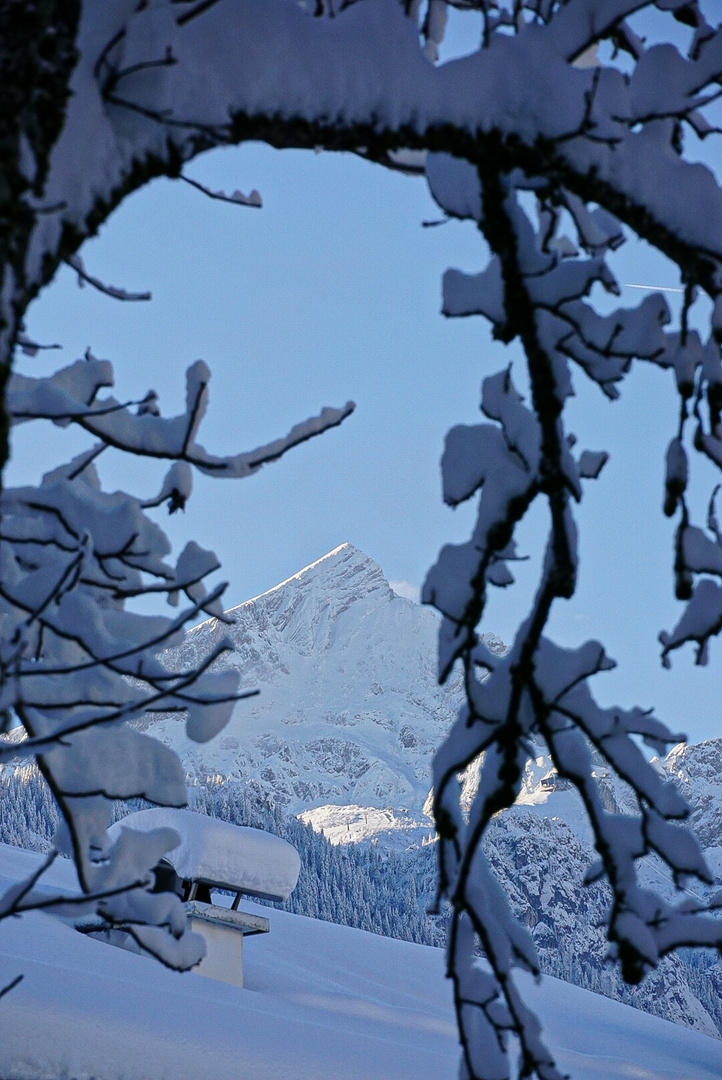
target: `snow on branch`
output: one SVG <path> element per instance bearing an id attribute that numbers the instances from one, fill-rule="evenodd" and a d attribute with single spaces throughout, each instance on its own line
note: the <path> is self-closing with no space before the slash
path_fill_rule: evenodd
<path id="1" fill-rule="evenodd" d="M 223 457 L 212 455 L 196 442 L 196 434 L 207 409 L 210 372 L 201 360 L 188 367 L 186 375 L 186 412 L 172 418 L 161 417 L 156 396 L 152 391 L 140 401 L 122 403 L 112 397 L 97 398 L 100 388 L 113 385 L 107 362 L 90 358 L 76 363 L 47 379 L 11 376 L 10 391 L 13 395 L 11 422 L 19 423 L 32 419 L 47 419 L 64 426 L 73 422 L 101 440 L 105 445 L 141 456 L 168 459 L 193 466 L 203 473 L 224 478 L 239 478 L 251 475 L 264 465 L 278 459 L 290 449 L 342 423 L 355 410 L 354 402 L 348 402 L 341 408 L 325 408 L 316 416 L 295 425 L 287 435 L 257 449 Z M 173 497 L 170 491 L 158 497 L 158 501 Z M 176 499 L 184 499 L 176 484 Z M 73 386 L 73 394 L 66 388 L 69 381 Z M 181 476 L 176 468 L 173 478 Z"/>
<path id="2" fill-rule="evenodd" d="M 619 1 L 552 6 L 546 18 L 528 16 L 511 35 L 486 11 L 487 32 L 481 48 L 472 55 L 433 66 L 420 46 L 419 25 L 396 0 L 374 0 L 345 6 L 334 18 L 314 18 L 299 5 L 248 0 L 210 6 L 193 20 L 182 20 L 174 3 L 136 5 L 128 0 L 124 5 L 84 5 L 79 41 L 81 58 L 74 72 L 65 126 L 53 151 L 44 197 L 48 204 L 66 204 L 57 214 L 38 216 L 29 249 L 28 281 L 39 281 L 58 252 L 65 225 L 85 235 L 99 210 L 161 170 L 177 176 L 180 164 L 207 147 L 266 137 L 275 146 L 344 149 L 394 163 L 404 151 L 440 150 L 472 163 L 502 149 L 508 171 L 518 166 L 536 177 L 554 171 L 572 196 L 604 206 L 673 258 L 680 258 L 715 295 L 722 265 L 722 211 L 718 186 L 710 170 L 667 151 L 674 134 L 656 113 L 640 117 L 638 106 L 659 92 L 661 70 L 665 76 L 665 113 L 700 125 L 719 79 L 719 31 L 704 31 L 694 56 L 670 62 L 669 55 L 642 49 L 631 82 L 612 66 L 577 67 L 574 60 L 594 42 L 616 40 L 627 14 L 647 5 Z M 429 45 L 440 40 L 443 20 L 439 5 L 432 4 L 422 30 Z M 705 203 L 704 222 L 687 207 Z M 642 151 L 650 168 L 640 173 L 637 164 Z M 73 168 L 81 147 L 84 169 Z M 668 190 L 685 196 L 667 200 Z M 539 6 L 523 4 L 529 14 Z"/>
<path id="3" fill-rule="evenodd" d="M 180 175 L 180 179 L 212 199 L 238 205 L 242 205 L 262 209 L 262 199 L 260 194 L 255 188 L 248 196 L 244 196 L 238 189 L 229 195 L 222 191 L 214 191 L 199 182 L 184 175 Z"/>
<path id="4" fill-rule="evenodd" d="M 633 196 L 626 178 L 626 155 L 634 144 L 649 166 L 663 146 L 673 171 L 683 159 L 677 123 L 701 128 L 696 112 L 714 99 L 722 74 L 718 59 L 722 35 L 698 20 L 694 47 L 687 60 L 671 45 L 647 49 L 620 22 L 640 5 L 572 3 L 550 11 L 544 29 L 531 17 L 511 34 L 503 20 L 493 25 L 476 63 L 492 63 L 493 51 L 522 56 L 521 42 L 555 41 L 544 62 L 559 49 L 570 61 L 594 41 L 622 36 L 638 61 L 632 79 L 598 63 L 568 109 L 550 98 L 543 107 L 549 125 L 585 105 L 586 118 L 569 137 L 544 136 L 548 156 L 542 168 L 533 155 L 505 156 L 504 121 L 491 122 L 500 137 L 493 156 L 435 153 L 426 156 L 430 191 L 446 215 L 475 220 L 490 250 L 489 262 L 476 274 L 446 271 L 442 312 L 452 317 L 482 314 L 499 341 L 519 340 L 524 350 L 532 400 L 523 403 L 507 370 L 483 380 L 482 409 L 490 423 L 454 428 L 448 433 L 442 465 L 444 499 L 451 505 L 477 497 L 477 520 L 469 543 L 444 547 L 424 586 L 423 599 L 440 610 L 439 671 L 444 679 L 458 662 L 463 668 L 467 700 L 434 763 L 434 812 L 439 837 L 439 891 L 452 904 L 449 962 L 462 1045 L 462 1076 L 475 1080 L 509 1075 L 509 1036 L 517 1042 L 520 1077 L 552 1078 L 559 1075 L 534 1025 L 516 999 L 511 976 L 514 967 L 537 970 L 532 938 L 508 916 L 508 903 L 483 856 L 482 841 L 492 816 L 515 803 L 533 747 L 546 744 L 558 774 L 579 791 L 601 857 L 588 879 L 606 878 L 612 893 L 607 935 L 626 980 L 637 983 L 669 950 L 692 942 L 720 949 L 722 937 L 718 900 L 672 903 L 639 884 L 638 861 L 653 852 L 674 889 L 694 877 L 705 886 L 713 882 L 696 840 L 684 823 L 689 811 L 674 786 L 663 782 L 638 746 L 640 739 L 659 754 L 683 738 L 645 709 L 600 708 L 592 695 L 588 680 L 614 666 L 598 641 L 563 650 L 544 635 L 553 605 L 575 593 L 577 538 L 572 506 L 583 497 L 583 481 L 598 478 L 608 455 L 603 451 L 572 453 L 577 438 L 564 428 L 564 409 L 577 377 L 590 378 L 613 401 L 633 361 L 645 360 L 671 373 L 680 401 L 680 425 L 672 435 L 666 461 L 665 514 L 679 517 L 675 542 L 676 595 L 687 605 L 674 632 L 660 634 L 665 665 L 673 650 L 696 641 L 698 664 L 707 661 L 709 639 L 722 632 L 722 548 L 712 499 L 705 529 L 693 524 L 687 502 L 689 452 L 695 448 L 722 470 L 721 302 L 716 301 L 707 341 L 687 326 L 697 284 L 715 298 L 722 285 L 716 239 L 722 200 L 709 172 L 692 165 L 675 210 L 677 242 L 670 244 L 664 228 L 648 233 L 628 210 L 637 196 L 657 225 L 673 208 L 652 172 L 648 191 Z M 536 596 L 506 655 L 494 656 L 479 631 L 490 584 L 508 586 L 514 580 L 503 562 L 516 556 L 515 528 L 538 498 L 547 502 L 550 525 Z M 635 307 L 599 312 L 595 295 L 620 291 L 607 258 L 625 239 L 624 223 L 678 262 L 686 299 L 678 328 L 659 292 Z M 604 803 L 594 763 L 600 761 L 628 787 L 637 814 L 610 813 Z M 470 808 L 463 805 L 458 777 L 470 766 L 479 769 L 479 786 Z M 706 205 L 704 191 L 715 206 L 715 223 L 703 237 L 699 207 Z M 526 118 L 517 117 L 516 139 L 525 140 Z M 510 96 L 497 93 L 494 108 L 511 107 Z M 538 89 L 526 91 L 526 107 L 533 109 Z M 581 180 L 586 167 L 595 169 L 594 183 Z M 613 183 L 608 164 L 617 155 Z"/>

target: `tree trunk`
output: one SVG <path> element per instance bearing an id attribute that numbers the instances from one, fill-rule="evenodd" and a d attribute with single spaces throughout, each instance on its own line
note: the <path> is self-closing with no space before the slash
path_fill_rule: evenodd
<path id="1" fill-rule="evenodd" d="M 25 260 L 35 218 L 25 196 L 41 197 L 51 151 L 62 129 L 69 92 L 70 78 L 77 59 L 75 43 L 82 0 L 0 0 L 0 403 L 0 482 L 9 451 L 8 440 L 9 424 L 4 402 L 13 351 L 26 309 L 37 289 L 28 290 L 25 275 Z"/>

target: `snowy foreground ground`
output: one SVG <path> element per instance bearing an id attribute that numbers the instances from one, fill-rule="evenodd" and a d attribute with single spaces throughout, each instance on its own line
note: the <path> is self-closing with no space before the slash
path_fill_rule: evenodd
<path id="1" fill-rule="evenodd" d="M 227 1080 L 450 1080 L 457 1075 L 458 1050 L 448 982 L 443 977 L 443 952 L 250 904 L 245 907 L 271 917 L 271 933 L 247 941 L 245 951 L 246 988 L 239 989 L 194 974 L 178 975 L 151 961 L 86 938 L 50 916 L 35 913 L 0 923 L 0 986 L 23 972 L 24 981 L 0 1001 L 0 1080 Z M 558 1063 L 577 1080 L 718 1080 L 722 1074 L 722 1043 L 551 978 L 531 991 L 531 1004 L 539 1010 Z M 0 888 L 36 865 L 37 856 L 0 844 Z M 67 863 L 55 871 L 55 883 L 61 885 L 71 867 Z"/>

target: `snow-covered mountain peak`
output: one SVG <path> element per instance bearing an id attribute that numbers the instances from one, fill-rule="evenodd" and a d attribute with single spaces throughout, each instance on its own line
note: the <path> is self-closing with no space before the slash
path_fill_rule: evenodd
<path id="1" fill-rule="evenodd" d="M 377 807 L 404 805 L 420 816 L 430 785 L 431 758 L 456 715 L 463 694 L 460 677 L 439 688 L 436 676 L 437 618 L 432 612 L 393 592 L 377 563 L 350 544 L 343 544 L 275 587 L 233 609 L 234 627 L 211 619 L 189 631 L 182 645 L 166 654 L 169 666 L 184 668 L 203 659 L 222 638 L 230 636 L 236 648 L 219 663 L 241 668 L 243 687 L 260 689 L 259 697 L 239 703 L 230 722 L 219 738 L 202 747 L 188 742 L 178 718 L 166 717 L 152 725 L 153 732 L 176 748 L 190 774 L 220 776 L 257 790 L 263 801 L 281 802 L 291 813 L 329 804 Z"/>
<path id="2" fill-rule="evenodd" d="M 244 643 L 250 644 L 247 631 L 266 639 L 266 648 L 246 650 L 245 663 L 238 663 L 236 656 L 230 660 L 231 666 L 240 667 L 249 675 L 243 680 L 246 686 L 257 685 L 274 680 L 279 671 L 284 672 L 286 666 L 282 652 L 288 651 L 305 656 L 317 655 L 331 646 L 330 635 L 339 631 L 337 624 L 340 617 L 353 606 L 357 620 L 379 605 L 398 598 L 388 584 L 379 565 L 350 543 L 344 543 L 275 586 L 225 612 L 238 624 L 230 633 L 239 654 L 244 655 Z M 168 653 L 170 659 L 180 655 L 186 663 L 210 652 L 220 639 L 228 636 L 228 625 L 211 618 L 189 630 L 181 647 Z M 277 644 L 283 651 L 271 646 Z"/>
<path id="3" fill-rule="evenodd" d="M 243 608 L 265 598 L 269 600 L 279 595 L 290 596 L 296 591 L 307 592 L 343 594 L 346 599 L 376 590 L 391 591 L 379 565 L 350 543 L 345 542 L 274 587 L 231 610 L 229 614 L 236 614 Z"/>

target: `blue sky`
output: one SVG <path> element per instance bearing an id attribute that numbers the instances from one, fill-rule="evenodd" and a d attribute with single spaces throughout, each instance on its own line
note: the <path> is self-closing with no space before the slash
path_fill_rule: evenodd
<path id="1" fill-rule="evenodd" d="M 440 218 L 422 180 L 404 178 L 350 156 L 283 151 L 253 145 L 210 153 L 188 166 L 187 173 L 214 188 L 260 190 L 265 208 L 256 210 L 215 203 L 180 182 L 160 180 L 128 199 L 82 252 L 88 271 L 115 285 L 153 291 L 151 304 L 122 304 L 77 285 L 75 273 L 65 268 L 29 311 L 28 333 L 37 340 L 62 342 L 63 352 L 23 361 L 23 371 L 36 372 L 81 356 L 86 347 L 115 364 L 119 396 L 137 397 L 153 386 L 166 413 L 182 408 L 185 366 L 201 356 L 214 372 L 204 441 L 213 452 L 236 451 L 270 440 L 323 406 L 355 399 L 358 411 L 345 424 L 242 482 L 198 480 L 186 514 L 163 520 L 177 546 L 191 536 L 218 552 L 229 580 L 228 607 L 258 594 L 347 539 L 379 562 L 388 578 L 418 587 L 442 544 L 466 539 L 473 523 L 473 505 L 452 512 L 441 503 L 438 463 L 448 427 L 477 421 L 481 379 L 510 362 L 523 386 L 520 354 L 493 343 L 483 319 L 446 320 L 439 314 L 441 274 L 449 265 L 477 273 L 484 265 L 484 247 L 470 222 L 423 229 L 422 220 Z M 671 577 L 673 525 L 661 515 L 664 449 L 677 424 L 672 375 L 638 364 L 614 405 L 578 377 L 568 423 L 584 448 L 610 450 L 610 462 L 579 508 L 581 567 L 578 595 L 555 615 L 552 633 L 565 645 L 599 637 L 620 666 L 595 682 L 598 695 L 607 704 L 655 706 L 661 719 L 697 740 L 722 734 L 719 718 L 722 646 L 713 644 L 709 669 L 694 668 L 691 655 L 674 654 L 672 672 L 661 671 L 656 635 L 680 618 Z M 546 519 L 540 511 L 519 532 L 520 550 L 533 557 L 519 569 L 519 586 L 495 594 L 483 626 L 509 641 L 531 598 Z M 17 431 L 9 480 L 28 480 L 87 443 L 80 435 L 27 425 Z M 619 281 L 678 286 L 673 268 L 632 240 L 618 254 Z M 151 494 L 163 470 L 110 462 L 105 468 L 106 483 Z M 715 480 L 709 470 L 702 471 L 695 503 L 698 521 Z M 644 293 L 626 289 L 623 304 L 638 304 Z"/>

